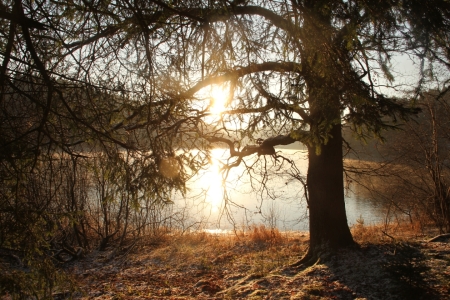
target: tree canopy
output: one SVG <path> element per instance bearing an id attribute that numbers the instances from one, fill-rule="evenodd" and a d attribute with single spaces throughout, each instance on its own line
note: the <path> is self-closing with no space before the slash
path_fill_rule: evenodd
<path id="1" fill-rule="evenodd" d="M 211 84 L 226 84 L 231 100 L 223 117 L 225 121 L 239 120 L 238 115 L 249 114 L 240 130 L 259 130 L 265 125 L 277 132 L 292 133 L 294 138 L 311 144 L 325 142 L 327 129 L 337 116 L 315 116 L 309 103 L 310 95 L 325 89 L 339 95 L 340 111 L 345 112 L 345 120 L 358 126 L 364 126 L 377 133 L 383 128 L 380 116 L 402 110 L 380 93 L 378 76 L 383 75 L 390 81 L 389 58 L 395 53 L 419 53 L 446 62 L 446 43 L 447 9 L 445 1 L 397 1 L 380 3 L 368 1 L 198 1 L 96 2 L 70 1 L 66 3 L 17 1 L 4 5 L 2 11 L 4 47 L 1 77 L 3 89 L 21 90 L 39 108 L 40 120 L 32 131 L 42 137 L 47 135 L 63 148 L 81 140 L 57 137 L 43 128 L 53 110 L 51 104 L 59 105 L 61 111 L 86 131 L 127 148 L 125 138 L 114 137 L 113 132 L 158 127 L 153 125 L 167 124 L 166 130 L 181 130 L 180 125 L 196 127 L 208 112 L 208 98 L 198 94 L 199 90 Z M 71 103 L 77 96 L 85 101 L 107 96 L 106 107 L 89 108 L 89 115 L 80 110 L 80 103 Z M 32 82 L 31 76 L 41 88 L 34 97 L 19 86 L 25 82 Z M 322 133 L 303 134 L 315 117 L 320 120 Z M 100 116 L 114 115 L 117 121 L 103 120 Z M 69 92 L 81 91 L 87 95 L 69 96 Z M 152 148 L 165 148 L 155 144 Z"/>
<path id="2" fill-rule="evenodd" d="M 198 92 L 210 85 L 224 85 L 229 104 L 220 119 L 222 126 L 239 123 L 238 129 L 251 137 L 251 131 L 267 131 L 267 137 L 281 132 L 307 144 L 319 146 L 327 140 L 330 126 L 340 118 L 357 127 L 363 127 L 377 134 L 385 127 L 381 116 L 403 112 L 402 106 L 380 93 L 380 86 L 394 79 L 389 69 L 390 57 L 396 53 L 416 54 L 447 63 L 448 2 L 434 1 L 393 1 L 380 3 L 371 1 L 104 1 L 95 2 L 70 1 L 66 3 L 13 1 L 2 6 L 3 58 L 1 76 L 3 92 L 20 94 L 36 107 L 36 124 L 5 143 L 29 137 L 35 133 L 34 148 L 45 142 L 55 144 L 68 151 L 71 146 L 86 139 L 69 136 L 68 132 L 57 134 L 50 129 L 51 115 L 64 117 L 89 134 L 127 148 L 140 148 L 124 136 L 123 132 L 148 131 L 149 136 L 165 136 L 169 132 L 185 132 L 181 143 L 201 127 L 208 112 L 210 94 Z M 171 151 L 171 146 L 153 138 L 152 151 Z M 331 94 L 335 94 L 339 116 L 324 107 L 331 105 L 329 99 Z"/>

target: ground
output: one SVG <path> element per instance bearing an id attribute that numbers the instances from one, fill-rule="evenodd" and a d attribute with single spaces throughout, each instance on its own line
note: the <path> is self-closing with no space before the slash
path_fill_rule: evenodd
<path id="1" fill-rule="evenodd" d="M 308 234 L 299 232 L 282 233 L 259 226 L 247 232 L 229 236 L 198 233 L 142 239 L 118 251 L 112 249 L 102 252 L 94 251 L 82 260 L 73 263 L 67 267 L 80 289 L 75 295 L 74 299 L 450 299 L 450 240 L 446 239 L 430 242 L 431 235 L 413 230 L 408 236 L 404 227 L 397 229 L 391 227 L 388 234 L 386 228 L 355 226 L 352 233 L 361 246 L 330 255 L 324 254 L 314 266 L 292 266 L 307 249 Z M 402 232 L 399 237 L 393 232 Z"/>

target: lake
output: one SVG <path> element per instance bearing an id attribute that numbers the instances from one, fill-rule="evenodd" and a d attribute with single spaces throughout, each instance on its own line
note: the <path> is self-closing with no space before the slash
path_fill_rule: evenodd
<path id="1" fill-rule="evenodd" d="M 174 198 L 176 210 L 184 212 L 191 224 L 199 225 L 206 230 L 214 232 L 231 230 L 235 227 L 240 228 L 257 224 L 263 224 L 269 227 L 275 227 L 284 231 L 291 230 L 308 231 L 308 212 L 303 188 L 302 179 L 306 181 L 307 167 L 307 154 L 306 150 L 276 149 L 284 158 L 280 158 L 276 161 L 270 157 L 251 157 L 237 167 L 231 169 L 225 180 L 221 171 L 221 165 L 229 152 L 224 149 L 213 149 L 211 165 L 209 169 L 203 171 L 189 181 L 187 186 L 189 190 L 185 198 L 177 194 Z M 384 214 L 381 208 L 376 206 L 373 202 L 358 195 L 357 187 L 346 188 L 346 195 L 345 199 L 348 222 L 350 226 L 356 223 L 359 218 L 367 225 L 383 222 Z M 295 164 L 294 169 L 290 162 Z"/>

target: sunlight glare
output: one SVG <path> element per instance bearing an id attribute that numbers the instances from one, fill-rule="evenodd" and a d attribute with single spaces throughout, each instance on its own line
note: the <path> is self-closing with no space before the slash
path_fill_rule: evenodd
<path id="1" fill-rule="evenodd" d="M 211 207 L 212 212 L 218 212 L 221 206 L 223 201 L 224 193 L 223 187 L 224 183 L 220 169 L 220 159 L 223 158 L 224 153 L 224 149 L 212 149 L 210 153 L 211 157 L 210 166 L 201 177 L 198 183 L 206 192 L 206 201 Z"/>
<path id="2" fill-rule="evenodd" d="M 207 188 L 207 196 L 206 201 L 211 205 L 213 213 L 214 212 L 218 211 L 222 203 L 223 195 L 223 186 L 222 182 L 223 182 L 219 167 L 217 163 L 213 163 L 208 172 L 204 178 L 206 182 Z"/>
<path id="3" fill-rule="evenodd" d="M 228 92 L 227 92 L 222 88 L 224 87 L 215 86 L 211 88 L 211 93 L 210 91 L 211 99 L 210 107 L 209 109 L 212 114 L 217 115 L 221 114 L 225 109 L 227 105 Z"/>

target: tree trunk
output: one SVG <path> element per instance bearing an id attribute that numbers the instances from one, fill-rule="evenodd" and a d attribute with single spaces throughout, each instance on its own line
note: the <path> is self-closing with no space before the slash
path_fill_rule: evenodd
<path id="1" fill-rule="evenodd" d="M 344 197 L 343 172 L 343 163 L 342 140 L 341 123 L 333 126 L 330 132 L 332 136 L 326 145 L 321 145 L 321 153 L 317 156 L 315 147 L 308 147 L 309 157 L 309 165 L 307 177 L 307 184 L 309 200 L 310 240 L 310 247 L 307 255 L 318 257 L 318 253 L 324 249 L 335 249 L 349 246 L 354 244 L 347 222 Z"/>

